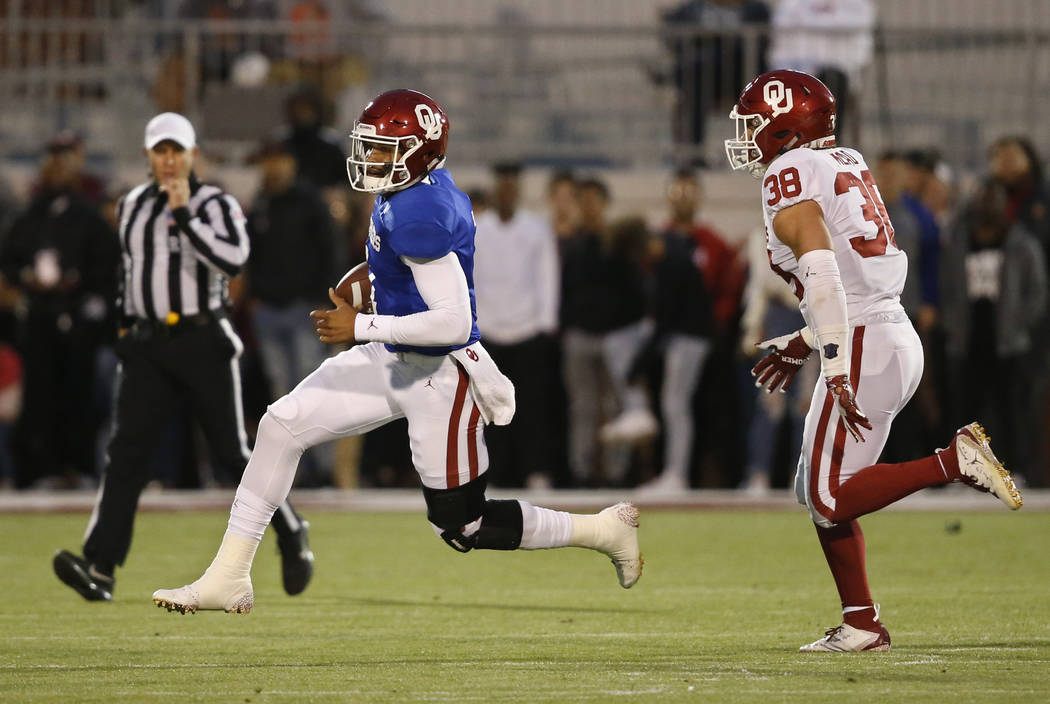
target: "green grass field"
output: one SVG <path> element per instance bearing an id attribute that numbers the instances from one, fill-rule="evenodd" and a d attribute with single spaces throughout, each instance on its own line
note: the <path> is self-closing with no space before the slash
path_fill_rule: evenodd
<path id="1" fill-rule="evenodd" d="M 422 514 L 311 514 L 318 569 L 313 584 L 301 597 L 287 598 L 280 589 L 275 543 L 268 534 L 254 565 L 256 608 L 248 617 L 209 612 L 185 617 L 158 609 L 150 601 L 151 590 L 191 582 L 209 562 L 225 527 L 225 513 L 141 513 L 131 557 L 119 575 L 113 604 L 88 604 L 53 577 L 49 558 L 57 547 L 77 548 L 86 515 L 0 515 L 4 598 L 0 604 L 0 702 L 144 702 L 177 701 L 268 702 L 449 702 L 690 701 L 727 702 L 830 701 L 839 696 L 883 702 L 1046 702 L 1050 697 L 1049 513 L 884 513 L 865 519 L 872 587 L 895 645 L 892 653 L 861 655 L 799 654 L 797 648 L 840 620 L 834 587 L 805 512 L 648 511 L 641 516 L 645 576 L 630 592 L 618 587 L 613 568 L 602 556 L 583 550 L 456 554 L 435 537 Z"/>

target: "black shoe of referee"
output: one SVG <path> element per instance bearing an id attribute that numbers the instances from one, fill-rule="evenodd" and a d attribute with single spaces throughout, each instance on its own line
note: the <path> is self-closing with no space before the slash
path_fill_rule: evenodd
<path id="1" fill-rule="evenodd" d="M 97 565 L 90 563 L 85 559 L 66 550 L 59 550 L 53 559 L 53 569 L 61 581 L 76 591 L 84 598 L 89 601 L 112 601 L 115 580 L 111 570 L 100 569 Z"/>
<path id="2" fill-rule="evenodd" d="M 314 556 L 309 546 L 308 535 L 309 522 L 302 521 L 298 530 L 286 536 L 277 535 L 278 547 L 281 555 L 283 588 L 288 595 L 296 595 L 304 591 L 312 578 L 314 563 Z"/>

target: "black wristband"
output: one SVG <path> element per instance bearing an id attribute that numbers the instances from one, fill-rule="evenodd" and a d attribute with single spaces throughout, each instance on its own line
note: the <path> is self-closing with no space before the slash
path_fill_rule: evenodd
<path id="1" fill-rule="evenodd" d="M 181 206 L 172 210 L 172 214 L 174 219 L 179 226 L 184 229 L 189 229 L 189 223 L 192 218 L 189 210 L 187 206 Z"/>

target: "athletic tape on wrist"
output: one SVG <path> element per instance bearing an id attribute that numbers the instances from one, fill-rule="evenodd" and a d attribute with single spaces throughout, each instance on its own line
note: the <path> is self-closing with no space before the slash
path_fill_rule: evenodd
<path id="1" fill-rule="evenodd" d="M 805 292 L 804 301 L 807 312 L 807 322 L 814 338 L 814 347 L 820 356 L 823 375 L 829 377 L 849 373 L 849 331 L 845 295 L 834 252 L 827 249 L 818 249 L 804 253 L 798 261 Z"/>

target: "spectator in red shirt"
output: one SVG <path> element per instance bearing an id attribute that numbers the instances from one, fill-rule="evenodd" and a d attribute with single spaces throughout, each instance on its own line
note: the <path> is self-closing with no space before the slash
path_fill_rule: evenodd
<path id="1" fill-rule="evenodd" d="M 669 189 L 668 200 L 672 217 L 663 232 L 691 236 L 697 244 L 693 254 L 694 262 L 700 270 L 712 303 L 716 334 L 724 335 L 732 328 L 737 314 L 744 281 L 744 271 L 738 262 L 736 252 L 713 227 L 696 221 L 696 215 L 701 201 L 702 191 L 699 179 L 693 170 L 683 169 L 676 173 Z"/>
<path id="2" fill-rule="evenodd" d="M 664 461 L 660 474 L 641 488 L 648 492 L 673 492 L 689 488 L 696 422 L 693 412 L 694 398 L 713 350 L 735 325 L 742 286 L 742 275 L 734 252 L 713 228 L 695 222 L 701 191 L 695 172 L 682 170 L 675 174 L 667 194 L 671 218 L 659 239 L 653 316 L 656 322 L 656 333 L 648 348 L 648 355 L 659 353 L 663 360 L 663 381 L 660 394 L 660 406 L 664 432 Z"/>
<path id="3" fill-rule="evenodd" d="M 687 397 L 679 400 L 678 407 L 689 402 L 697 411 L 695 426 L 704 429 L 705 439 L 702 455 L 695 458 L 699 468 L 696 484 L 701 487 L 732 484 L 731 478 L 715 476 L 724 468 L 741 465 L 744 459 L 738 453 L 747 444 L 737 435 L 736 406 L 738 397 L 734 381 L 739 312 L 746 271 L 736 250 L 730 246 L 716 229 L 697 220 L 703 193 L 699 177 L 694 171 L 683 169 L 675 173 L 668 192 L 670 221 L 664 229 L 665 238 L 674 232 L 692 238 L 695 244 L 692 254 L 693 262 L 701 272 L 711 305 L 713 324 L 709 350 L 698 373 L 695 390 Z"/>

